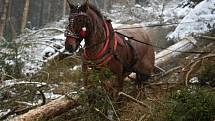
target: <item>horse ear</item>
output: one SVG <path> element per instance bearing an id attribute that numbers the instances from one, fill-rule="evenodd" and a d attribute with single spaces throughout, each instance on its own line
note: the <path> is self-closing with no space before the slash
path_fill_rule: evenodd
<path id="1" fill-rule="evenodd" d="M 75 6 L 68 1 L 70 0 L 67 0 L 67 2 L 71 10 L 75 8 Z"/>
<path id="2" fill-rule="evenodd" d="M 89 6 L 89 0 L 85 0 L 84 4 L 88 4 Z"/>
<path id="3" fill-rule="evenodd" d="M 81 5 L 80 9 L 81 11 L 86 13 L 86 12 L 89 7 L 89 0 L 85 0 L 84 4 Z"/>

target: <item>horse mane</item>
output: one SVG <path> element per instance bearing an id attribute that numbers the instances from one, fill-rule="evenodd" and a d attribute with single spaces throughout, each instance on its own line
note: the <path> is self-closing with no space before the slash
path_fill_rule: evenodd
<path id="1" fill-rule="evenodd" d="M 102 20 L 104 17 L 101 12 L 96 8 L 98 7 L 93 6 L 95 5 L 89 4 L 89 8 L 93 10 Z"/>

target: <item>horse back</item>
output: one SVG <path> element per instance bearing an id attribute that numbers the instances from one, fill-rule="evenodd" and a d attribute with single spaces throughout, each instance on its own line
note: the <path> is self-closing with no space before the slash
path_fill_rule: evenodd
<path id="1" fill-rule="evenodd" d="M 129 29 L 117 31 L 129 37 L 130 38 L 134 38 L 128 40 L 131 44 L 131 45 L 134 49 L 135 52 L 137 56 L 137 61 L 133 68 L 134 68 L 135 71 L 149 75 L 153 74 L 154 70 L 154 66 L 155 56 L 153 46 L 151 46 L 152 44 L 152 42 L 149 36 L 146 31 L 142 28 L 135 28 L 133 29 Z M 132 56 L 132 53 L 135 53 L 130 51 L 130 56 Z M 137 40 L 139 41 L 136 41 Z"/>

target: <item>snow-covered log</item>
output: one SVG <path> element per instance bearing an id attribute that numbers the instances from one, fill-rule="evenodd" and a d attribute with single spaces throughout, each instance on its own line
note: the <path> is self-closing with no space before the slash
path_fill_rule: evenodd
<path id="1" fill-rule="evenodd" d="M 163 65 L 167 63 L 172 59 L 173 59 L 177 56 L 192 49 L 192 47 L 193 49 L 197 41 L 192 37 L 188 37 L 186 38 L 185 38 L 177 43 L 158 53 L 155 56 L 155 65 L 158 66 L 162 67 Z"/>
<path id="2" fill-rule="evenodd" d="M 12 121 L 31 121 L 46 120 L 50 119 L 59 115 L 77 106 L 77 104 L 75 100 L 66 98 L 67 97 L 62 97 L 60 98 L 55 100 L 50 102 L 50 103 L 47 104 L 30 111 L 11 120 Z"/>

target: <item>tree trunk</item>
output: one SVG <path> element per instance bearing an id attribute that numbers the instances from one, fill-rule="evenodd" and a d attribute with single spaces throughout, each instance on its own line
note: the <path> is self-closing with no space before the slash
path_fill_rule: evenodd
<path id="1" fill-rule="evenodd" d="M 104 0 L 104 10 L 108 12 L 110 12 L 112 5 L 112 0 Z"/>
<path id="2" fill-rule="evenodd" d="M 23 13 L 21 24 L 21 33 L 23 33 L 25 28 L 26 28 L 27 21 L 28 17 L 29 5 L 29 0 L 25 0 L 24 8 Z"/>
<path id="3" fill-rule="evenodd" d="M 63 5 L 63 17 L 65 17 L 67 9 L 67 0 L 64 0 Z"/>
<path id="4" fill-rule="evenodd" d="M 140 4 L 142 2 L 139 0 L 135 0 L 135 4 Z"/>
<path id="5" fill-rule="evenodd" d="M 60 98 L 55 100 L 47 104 L 32 110 L 31 110 L 28 112 L 13 119 L 10 121 L 32 121 L 47 120 L 57 116 L 77 106 L 78 106 L 75 100 L 71 100 L 66 98 L 67 97 L 62 97 Z"/>
<path id="6" fill-rule="evenodd" d="M 4 0 L 2 4 L 2 8 L 0 10 L 1 10 L 0 13 L 0 37 L 3 37 L 5 25 L 7 17 L 7 12 L 9 5 L 9 0 Z"/>

